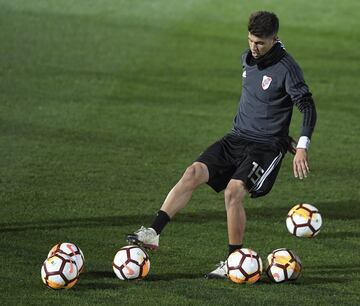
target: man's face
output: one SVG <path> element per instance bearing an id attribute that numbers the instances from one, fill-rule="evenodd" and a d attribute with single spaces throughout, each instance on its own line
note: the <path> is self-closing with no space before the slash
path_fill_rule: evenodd
<path id="1" fill-rule="evenodd" d="M 257 59 L 266 54 L 272 47 L 276 42 L 276 37 L 265 38 L 261 38 L 254 35 L 249 32 L 248 37 L 249 46 L 253 57 Z"/>

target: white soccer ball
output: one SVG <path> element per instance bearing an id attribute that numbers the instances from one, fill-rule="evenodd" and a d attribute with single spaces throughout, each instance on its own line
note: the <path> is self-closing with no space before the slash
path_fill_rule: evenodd
<path id="1" fill-rule="evenodd" d="M 56 253 L 60 253 L 68 255 L 76 264 L 79 272 L 80 273 L 83 271 L 85 259 L 82 251 L 76 244 L 69 242 L 62 242 L 64 243 L 59 243 L 53 246 L 49 252 L 47 257 L 50 257 L 56 254 Z"/>
<path id="2" fill-rule="evenodd" d="M 118 278 L 122 280 L 127 280 L 142 279 L 146 277 L 149 272 L 150 266 L 150 262 L 149 257 L 145 251 L 141 248 L 135 245 L 128 245 L 130 246 L 125 246 L 118 251 L 115 256 L 113 262 L 113 270 Z"/>
<path id="3" fill-rule="evenodd" d="M 78 279 L 78 271 L 77 266 L 70 256 L 62 253 L 56 253 L 56 254 L 46 259 L 43 264 L 41 270 L 41 277 L 44 284 L 50 288 L 55 289 L 68 289 L 74 286 Z"/>
<path id="4" fill-rule="evenodd" d="M 261 275 L 262 269 L 262 261 L 258 254 L 254 251 L 250 249 L 246 248 L 242 248 L 230 254 L 227 260 L 227 271 L 228 269 L 227 277 L 231 280 L 236 283 L 245 283 L 250 284 L 254 283 L 259 280 Z"/>
<path id="5" fill-rule="evenodd" d="M 267 256 L 267 263 L 266 272 L 269 278 L 274 282 L 279 283 L 292 280 L 296 280 L 300 275 L 302 267 L 300 258 L 291 250 L 285 248 L 281 248 L 275 250 Z"/>
<path id="6" fill-rule="evenodd" d="M 286 226 L 290 233 L 298 237 L 312 237 L 316 236 L 319 232 L 322 225 L 322 218 L 317 208 L 312 205 L 308 204 L 298 204 L 293 207 L 289 212 L 286 221 Z"/>

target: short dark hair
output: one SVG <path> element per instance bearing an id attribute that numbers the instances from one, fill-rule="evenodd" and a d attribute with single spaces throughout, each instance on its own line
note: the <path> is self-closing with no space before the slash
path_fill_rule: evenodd
<path id="1" fill-rule="evenodd" d="M 249 18 L 248 27 L 248 31 L 252 34 L 258 37 L 262 38 L 266 38 L 274 36 L 278 33 L 279 27 L 279 20 L 278 18 L 274 13 L 265 11 L 259 11 L 252 13 Z"/>

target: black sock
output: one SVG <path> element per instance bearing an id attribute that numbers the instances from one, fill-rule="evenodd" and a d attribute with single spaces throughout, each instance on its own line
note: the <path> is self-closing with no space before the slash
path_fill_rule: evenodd
<path id="1" fill-rule="evenodd" d="M 240 249 L 242 248 L 242 244 L 238 244 L 234 245 L 230 244 L 228 245 L 229 249 L 229 255 L 235 251 L 235 250 Z"/>
<path id="2" fill-rule="evenodd" d="M 170 220 L 170 218 L 167 213 L 161 210 L 159 210 L 152 225 L 150 227 L 154 229 L 158 235 L 159 235 L 164 228 Z"/>

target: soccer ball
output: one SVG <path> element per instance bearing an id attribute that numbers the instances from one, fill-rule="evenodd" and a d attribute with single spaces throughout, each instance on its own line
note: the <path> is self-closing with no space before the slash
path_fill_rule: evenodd
<path id="1" fill-rule="evenodd" d="M 74 286 L 78 279 L 78 270 L 76 265 L 74 261 L 68 255 L 61 253 L 56 253 L 56 254 L 46 259 L 43 264 L 41 270 L 41 277 L 44 284 L 50 288 L 55 289 L 68 289 Z"/>
<path id="2" fill-rule="evenodd" d="M 258 254 L 254 251 L 250 249 L 246 248 L 241 249 L 237 250 L 230 254 L 227 260 L 227 271 L 228 269 L 227 277 L 231 280 L 236 283 L 244 283 L 251 284 L 256 282 L 260 277 L 262 270 L 262 261 Z"/>
<path id="3" fill-rule="evenodd" d="M 146 277 L 149 271 L 150 267 L 150 262 L 149 257 L 145 251 L 141 248 L 135 245 L 128 245 L 130 246 L 125 246 L 118 251 L 115 256 L 113 262 L 113 270 L 118 278 L 122 280 L 127 280 L 142 279 Z"/>
<path id="4" fill-rule="evenodd" d="M 285 248 L 281 248 L 275 250 L 267 256 L 267 263 L 266 272 L 269 278 L 274 282 L 279 283 L 292 280 L 296 280 L 300 275 L 302 266 L 300 258 L 291 250 Z"/>
<path id="5" fill-rule="evenodd" d="M 48 258 L 56 254 L 56 253 L 60 253 L 68 255 L 76 264 L 79 272 L 80 274 L 83 270 L 84 266 L 84 261 L 85 261 L 83 253 L 80 248 L 76 245 L 72 243 L 68 242 L 62 242 L 64 243 L 59 243 L 53 246 L 49 252 L 48 254 Z"/>
<path id="6" fill-rule="evenodd" d="M 312 237 L 316 236 L 319 232 L 322 224 L 322 218 L 317 208 L 312 205 L 308 204 L 298 204 L 291 209 L 288 214 L 286 221 L 287 228 L 290 233 L 298 237 Z"/>

